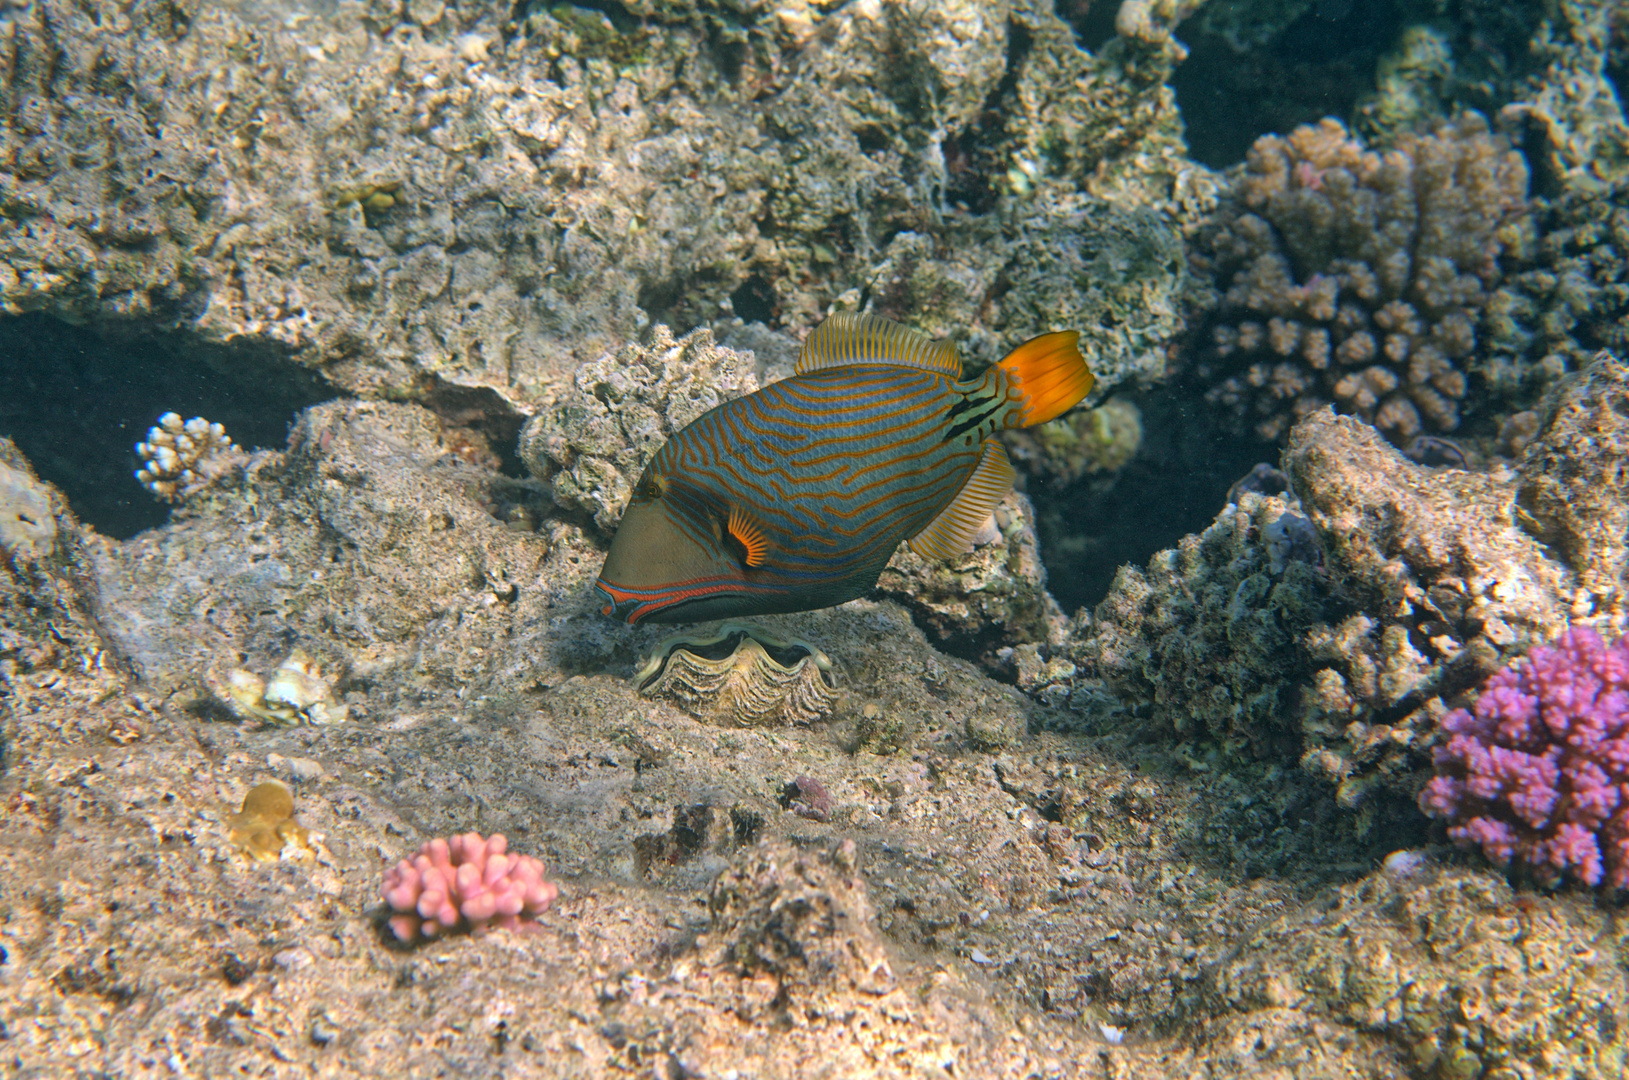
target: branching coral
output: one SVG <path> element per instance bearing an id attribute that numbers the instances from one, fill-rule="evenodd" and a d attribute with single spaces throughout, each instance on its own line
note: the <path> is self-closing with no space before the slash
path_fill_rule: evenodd
<path id="1" fill-rule="evenodd" d="M 544 879 L 544 865 L 533 857 L 507 854 L 507 839 L 499 833 L 485 839 L 473 831 L 447 840 L 438 838 L 425 843 L 413 860 L 402 860 L 386 872 L 380 894 L 395 913 L 388 921 L 398 940 L 412 942 L 463 930 L 483 931 L 491 927 L 517 929 L 523 917 L 545 913 L 558 894 L 558 887 Z"/>
<path id="2" fill-rule="evenodd" d="M 1209 397 L 1249 417 L 1262 437 L 1280 439 L 1295 420 L 1330 402 L 1375 424 L 1397 443 L 1423 432 L 1457 429 L 1478 349 L 1484 308 L 1501 277 L 1500 257 L 1523 250 L 1530 234 L 1526 166 L 1476 113 L 1469 113 L 1431 135 L 1401 137 L 1388 153 L 1367 149 L 1333 119 L 1298 128 L 1289 137 L 1265 136 L 1254 144 L 1234 198 L 1200 238 L 1197 270 L 1213 276 L 1220 295 L 1201 376 L 1215 381 Z"/>
<path id="3" fill-rule="evenodd" d="M 1448 834 L 1463 847 L 1479 847 L 1494 864 L 1530 866 L 1540 878 L 1554 882 L 1565 874 L 1593 887 L 1605 880 L 1617 889 L 1629 889 L 1629 656 L 1629 637 L 1608 647 L 1593 629 L 1577 625 L 1562 633 L 1551 646 L 1535 647 L 1526 659 L 1489 677 L 1472 710 L 1456 709 L 1442 719 L 1450 740 L 1433 753 L 1437 774 L 1419 796 L 1424 813 L 1451 821 Z"/>
<path id="4" fill-rule="evenodd" d="M 198 417 L 183 422 L 178 414 L 171 412 L 160 417 L 158 425 L 149 429 L 147 440 L 136 445 L 135 452 L 146 464 L 134 474 L 144 487 L 164 502 L 180 502 L 234 471 L 240 471 L 248 458 L 225 433 L 223 426 Z"/>

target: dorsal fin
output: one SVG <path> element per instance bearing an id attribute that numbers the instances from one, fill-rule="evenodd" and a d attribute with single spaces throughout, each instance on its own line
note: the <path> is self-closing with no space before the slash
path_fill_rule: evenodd
<path id="1" fill-rule="evenodd" d="M 795 366 L 795 373 L 802 374 L 828 368 L 861 365 L 885 365 L 917 367 L 941 373 L 960 380 L 962 372 L 958 351 L 953 342 L 936 340 L 878 315 L 843 312 L 830 316 L 815 328 L 804 342 Z"/>
<path id="2" fill-rule="evenodd" d="M 924 530 L 908 541 L 911 550 L 926 559 L 946 560 L 970 550 L 973 539 L 998 504 L 1012 490 L 1015 472 L 1001 443 L 988 438 L 983 445 L 983 453 L 977 467 L 957 495 Z"/>

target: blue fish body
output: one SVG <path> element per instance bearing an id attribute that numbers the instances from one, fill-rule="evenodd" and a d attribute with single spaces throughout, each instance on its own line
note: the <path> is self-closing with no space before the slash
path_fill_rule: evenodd
<path id="1" fill-rule="evenodd" d="M 596 586 L 611 616 L 633 623 L 692 621 L 814 609 L 846 602 L 868 592 L 902 540 L 929 557 L 947 557 L 961 551 L 1011 486 L 1013 472 L 995 435 L 1004 428 L 1041 422 L 1080 401 L 1092 383 L 1073 333 L 1042 335 L 976 378 L 964 380 L 953 348 L 873 316 L 834 316 L 812 333 L 793 376 L 708 411 L 669 440 L 650 462 L 633 493 Z"/>

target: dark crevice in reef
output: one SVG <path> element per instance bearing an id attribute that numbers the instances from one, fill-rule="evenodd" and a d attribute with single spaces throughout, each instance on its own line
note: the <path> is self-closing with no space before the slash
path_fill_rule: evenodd
<path id="1" fill-rule="evenodd" d="M 734 314 L 746 322 L 760 322 L 771 328 L 779 327 L 779 299 L 770 280 L 760 272 L 750 275 L 731 295 L 732 309 Z"/>
<path id="2" fill-rule="evenodd" d="M 443 422 L 444 437 L 451 451 L 474 463 L 490 467 L 510 478 L 525 479 L 529 475 L 517 451 L 519 434 L 527 419 L 496 391 L 487 387 L 462 386 L 431 378 L 421 388 L 417 402 L 436 415 Z"/>
<path id="3" fill-rule="evenodd" d="M 1286 134 L 1296 126 L 1333 115 L 1350 123 L 1359 98 L 1373 91 L 1377 61 L 1394 44 L 1405 23 L 1405 5 L 1395 2 L 1320 0 L 1263 45 L 1241 52 L 1223 35 L 1207 31 L 1203 15 L 1178 26 L 1176 36 L 1192 50 L 1172 79 L 1192 157 L 1209 166 L 1223 168 L 1242 160 L 1255 138 L 1270 132 Z"/>
<path id="4" fill-rule="evenodd" d="M 274 345 L 214 345 L 185 332 L 156 331 L 134 324 L 71 325 L 41 314 L 0 318 L 0 436 L 11 437 L 41 476 L 63 491 L 78 517 L 106 535 L 121 539 L 168 521 L 169 510 L 137 482 L 132 474 L 141 464 L 133 449 L 162 413 L 173 411 L 185 418 L 199 415 L 222 424 L 235 443 L 247 449 L 283 448 L 292 419 L 300 409 L 338 394 L 324 378 L 287 359 Z"/>
<path id="5" fill-rule="evenodd" d="M 1057 14 L 1073 27 L 1078 44 L 1086 50 L 1095 53 L 1116 35 L 1116 20 L 1119 4 L 1110 0 L 1058 0 L 1056 7 Z"/>
<path id="6" fill-rule="evenodd" d="M 984 214 L 994 209 L 1000 193 L 992 180 L 1004 169 L 1009 158 L 1005 110 L 1013 98 L 1023 66 L 1033 46 L 1033 37 L 1025 27 L 1015 21 L 1009 21 L 1005 74 L 987 97 L 980 114 L 965 127 L 942 144 L 947 179 L 943 199 L 946 204 L 961 207 L 975 214 Z"/>
<path id="7" fill-rule="evenodd" d="M 1130 396 L 1142 412 L 1144 431 L 1142 447 L 1133 461 L 1114 474 L 1087 477 L 1063 487 L 1030 480 L 1026 491 L 1035 505 L 1043 560 L 1048 572 L 1048 589 L 1066 612 L 1095 607 L 1107 594 L 1118 568 L 1127 564 L 1143 566 L 1154 553 L 1175 546 L 1185 536 L 1208 527 L 1225 504 L 1229 488 L 1259 462 L 1277 463 L 1280 451 L 1274 445 L 1226 430 L 1213 406 L 1168 387 Z"/>
<path id="8" fill-rule="evenodd" d="M 1295 126 L 1334 116 L 1372 140 L 1394 126 L 1430 126 L 1457 108 L 1475 109 L 1492 118 L 1509 101 L 1523 80 L 1541 68 L 1544 54 L 1531 46 L 1548 17 L 1543 0 L 1461 0 L 1433 9 L 1401 0 L 1311 0 L 1299 16 L 1282 27 L 1250 23 L 1248 11 L 1205 7 L 1177 28 L 1176 35 L 1191 51 L 1172 79 L 1192 157 L 1218 169 L 1240 161 L 1255 138 L 1267 133 L 1288 134 Z M 1388 95 L 1377 83 L 1383 65 L 1404 59 L 1419 65 L 1404 99 Z M 1414 106 L 1421 110 L 1411 122 L 1407 111 Z"/>

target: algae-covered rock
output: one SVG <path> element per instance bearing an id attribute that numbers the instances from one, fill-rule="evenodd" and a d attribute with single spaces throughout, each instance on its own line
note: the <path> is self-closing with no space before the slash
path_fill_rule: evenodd
<path id="1" fill-rule="evenodd" d="M 1028 642 L 1058 642 L 1066 617 L 1046 589 L 1046 573 L 1035 532 L 1033 508 L 1025 496 L 1013 492 L 997 508 L 984 534 L 975 538 L 973 550 L 948 561 L 926 560 L 903 545 L 880 575 L 876 592 L 905 606 L 941 649 L 994 664 L 999 650 Z"/>
<path id="2" fill-rule="evenodd" d="M 1629 568 L 1629 476 L 1625 469 L 1629 443 L 1629 368 L 1611 354 L 1603 353 L 1549 396 L 1537 421 L 1537 430 L 1522 459 L 1517 514 L 1534 535 L 1554 548 L 1573 571 L 1581 592 L 1574 605 L 1589 604 L 1589 610 L 1575 610 L 1574 615 L 1611 615 L 1620 619 L 1626 614 L 1625 575 Z"/>
<path id="3" fill-rule="evenodd" d="M 1102 184 L 1133 203 L 1163 206 L 1182 161 L 1178 119 L 1165 79 L 1178 53 L 1168 42 L 1119 41 L 1087 54 L 1048 2 L 644 3 L 596 9 L 552 2 L 490 8 L 435 0 L 352 2 L 269 22 L 250 11 L 51 1 L 17 10 L 0 45 L 10 75 L 0 99 L 28 118 L 0 133 L 8 212 L 0 218 L 0 310 L 175 321 L 213 341 L 275 345 L 351 392 L 413 394 L 439 382 L 490 388 L 515 403 L 537 402 L 581 364 L 638 339 L 654 320 L 691 328 L 734 313 L 806 331 L 837 297 L 863 284 L 891 235 L 914 230 L 954 249 L 976 243 L 980 218 L 1009 196 L 1020 220 L 1035 185 Z"/>
<path id="4" fill-rule="evenodd" d="M 1145 568 L 1123 568 L 1095 616 L 1049 657 L 1028 656 L 1019 664 L 1021 685 L 1046 700 L 1071 699 L 1084 712 L 1097 707 L 1100 681 L 1125 705 L 1148 714 L 1167 731 L 1217 744 L 1245 758 L 1292 761 L 1335 785 L 1342 804 L 1357 808 L 1379 787 L 1411 797 L 1446 708 L 1505 662 L 1559 631 L 1575 613 L 1573 576 L 1518 522 L 1517 497 L 1523 479 L 1510 469 L 1483 472 L 1421 466 L 1406 459 L 1371 426 L 1326 410 L 1304 419 L 1292 432 L 1284 460 L 1294 491 L 1281 497 L 1245 493 L 1206 530 L 1153 557 Z M 1611 470 L 1609 453 L 1559 439 L 1576 456 L 1565 468 L 1551 461 L 1548 475 Z"/>
<path id="5" fill-rule="evenodd" d="M 1325 902 L 1276 920 L 1251 937 L 1245 953 L 1215 968 L 1204 991 L 1208 1009 L 1242 1012 L 1287 1008 L 1328 1017 L 1384 1034 L 1408 1054 L 1421 1074 L 1440 1077 L 1561 1076 L 1601 1079 L 1623 1075 L 1628 1054 L 1622 1033 L 1629 1030 L 1629 980 L 1614 959 L 1624 930 L 1621 916 L 1593 905 L 1580 895 L 1537 896 L 1513 891 L 1504 880 L 1486 871 L 1428 869 L 1413 875 L 1376 874 L 1339 890 Z"/>
<path id="6" fill-rule="evenodd" d="M 569 388 L 554 404 L 545 406 L 521 431 L 518 453 L 534 476 L 551 482 L 554 501 L 560 507 L 587 513 L 602 530 L 613 531 L 646 465 L 667 440 L 709 409 L 759 389 L 751 357 L 716 345 L 709 330 L 699 329 L 676 341 L 666 327 L 658 327 L 649 346 L 632 345 L 578 368 Z"/>

